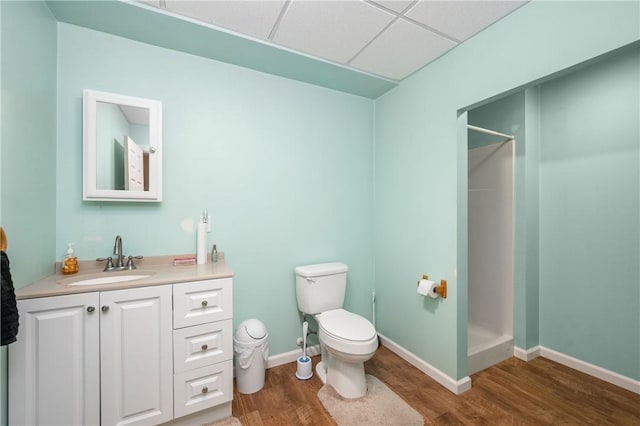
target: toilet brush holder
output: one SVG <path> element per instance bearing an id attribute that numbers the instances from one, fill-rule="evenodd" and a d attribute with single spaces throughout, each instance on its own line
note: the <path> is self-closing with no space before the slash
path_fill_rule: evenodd
<path id="1" fill-rule="evenodd" d="M 297 360 L 297 364 L 296 377 L 300 380 L 305 380 L 309 379 L 313 376 L 313 372 L 311 358 L 307 356 L 300 356 Z"/>

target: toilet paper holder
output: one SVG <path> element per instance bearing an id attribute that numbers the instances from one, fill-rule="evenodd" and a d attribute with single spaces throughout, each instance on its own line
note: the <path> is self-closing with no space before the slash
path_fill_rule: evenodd
<path id="1" fill-rule="evenodd" d="M 440 280 L 440 285 L 436 286 L 434 290 L 438 295 L 444 299 L 448 298 L 447 297 L 447 281 L 445 280 Z M 424 280 L 428 280 L 429 279 L 428 275 L 422 275 L 422 279 Z M 420 280 L 418 280 L 417 284 L 419 287 L 420 283 Z"/>

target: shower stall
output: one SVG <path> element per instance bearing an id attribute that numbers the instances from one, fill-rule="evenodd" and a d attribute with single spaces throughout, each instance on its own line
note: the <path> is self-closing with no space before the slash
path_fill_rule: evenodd
<path id="1" fill-rule="evenodd" d="M 470 132 L 483 134 L 482 143 L 469 147 L 468 156 L 468 272 L 469 276 L 468 293 L 468 374 L 473 374 L 508 358 L 513 355 L 514 255 L 514 159 L 515 140 L 514 136 L 475 126 L 468 126 Z"/>

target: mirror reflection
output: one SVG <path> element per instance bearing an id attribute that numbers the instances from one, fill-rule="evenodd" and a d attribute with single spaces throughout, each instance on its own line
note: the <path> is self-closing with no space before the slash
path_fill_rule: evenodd
<path id="1" fill-rule="evenodd" d="M 162 107 L 159 101 L 85 89 L 83 97 L 84 101 L 84 158 L 83 199 L 87 201 L 140 201 L 155 202 L 162 201 Z"/>
<path id="2" fill-rule="evenodd" d="M 149 191 L 149 109 L 125 105 L 115 104 L 104 102 L 97 102 L 96 109 L 96 152 L 97 156 L 96 181 L 96 189 Z"/>

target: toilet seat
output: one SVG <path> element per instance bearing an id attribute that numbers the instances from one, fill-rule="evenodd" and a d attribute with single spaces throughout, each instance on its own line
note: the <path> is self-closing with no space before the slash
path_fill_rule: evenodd
<path id="1" fill-rule="evenodd" d="M 336 309 L 330 311 L 324 312 L 316 316 L 319 327 L 320 341 L 330 348 L 346 354 L 359 355 L 374 353 L 378 346 L 377 333 L 373 325 L 365 318 L 359 315 L 347 311 L 343 309 Z"/>
<path id="2" fill-rule="evenodd" d="M 344 340 L 357 342 L 360 341 L 367 341 L 376 335 L 375 327 L 369 321 L 361 316 L 342 309 L 336 309 L 330 311 L 324 312 L 318 315 L 320 322 L 320 326 L 330 336 Z"/>

